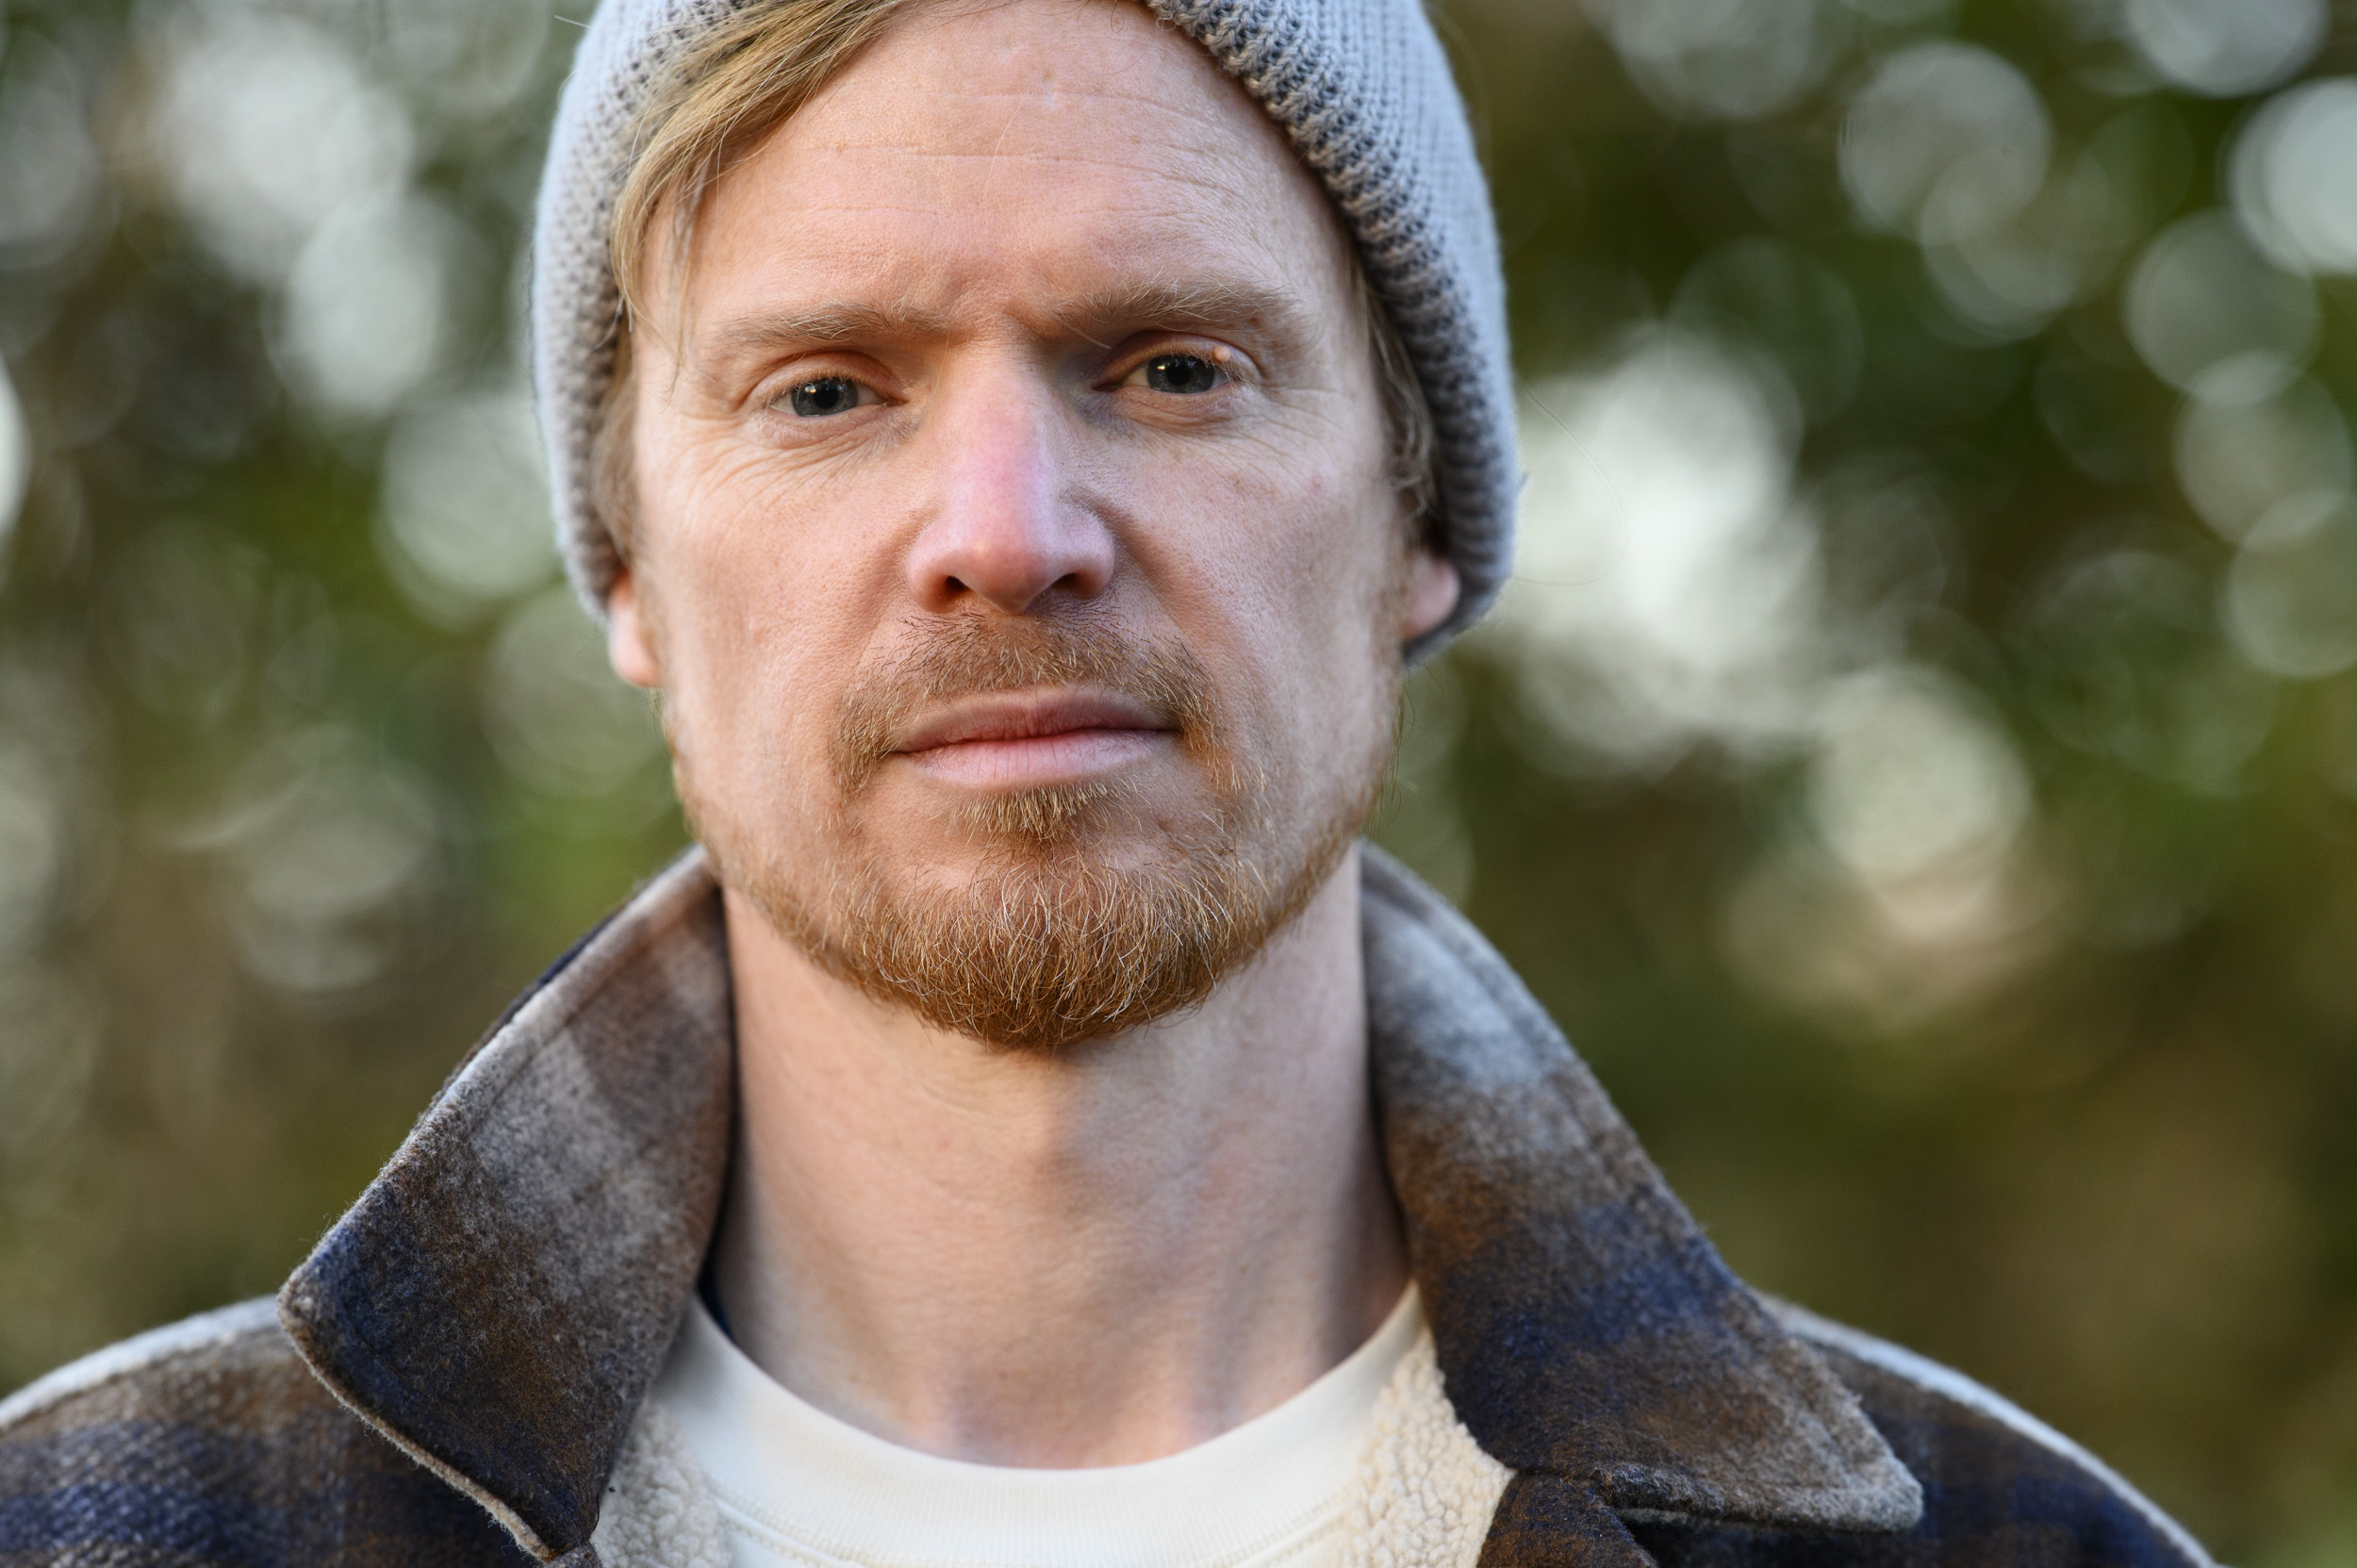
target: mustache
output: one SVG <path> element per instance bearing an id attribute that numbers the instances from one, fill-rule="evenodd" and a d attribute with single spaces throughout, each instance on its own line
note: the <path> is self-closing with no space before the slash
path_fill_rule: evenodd
<path id="1" fill-rule="evenodd" d="M 847 797 L 858 793 L 932 706 L 951 699 L 1043 686 L 1093 687 L 1126 697 L 1172 728 L 1183 751 L 1203 758 L 1219 751 L 1215 702 L 1209 675 L 1186 645 L 1171 639 L 1139 639 L 1126 635 L 1100 616 L 1069 614 L 999 623 L 974 619 L 922 622 L 905 647 L 867 673 L 846 694 L 836 718 L 831 750 L 837 785 Z"/>

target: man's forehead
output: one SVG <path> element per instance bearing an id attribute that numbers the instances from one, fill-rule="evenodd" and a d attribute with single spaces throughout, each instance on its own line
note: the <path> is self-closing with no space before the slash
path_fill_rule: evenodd
<path id="1" fill-rule="evenodd" d="M 693 250 L 699 269 L 712 261 L 770 274 L 779 285 L 803 284 L 813 276 L 857 279 L 860 293 L 914 296 L 929 287 L 950 298 L 1020 270 L 1031 275 L 1030 290 L 1097 296 L 1119 288 L 1151 291 L 1171 284 L 1211 291 L 1315 271 L 1321 257 L 1346 256 L 1347 243 L 1320 193 L 1270 180 L 1177 178 L 1170 171 L 1022 159 L 966 159 L 959 179 L 934 164 L 905 179 L 906 164 L 880 166 L 827 149 L 810 151 L 773 141 L 719 181 L 697 223 Z"/>
<path id="2" fill-rule="evenodd" d="M 949 336 L 989 314 L 1084 337 L 1146 326 L 1253 329 L 1300 335 L 1348 278 L 1348 245 L 1321 191 L 1261 116 L 1182 39 L 1158 40 L 1184 64 L 1169 98 L 1223 93 L 1203 134 L 1226 138 L 1215 154 L 1200 137 L 1169 135 L 1164 121 L 1129 115 L 1119 96 L 1047 89 L 1034 95 L 1057 102 L 1038 115 L 1002 107 L 1027 82 L 1023 58 L 972 71 L 963 90 L 938 82 L 929 61 L 915 61 L 923 91 L 904 95 L 890 80 L 897 58 L 881 52 L 784 124 L 720 181 L 700 221 L 690 289 L 700 351 L 723 355 L 778 343 Z M 1114 37 L 1103 48 L 1126 58 L 1136 41 Z M 1127 6 L 1091 8 L 1086 14 L 1127 16 Z"/>
<path id="3" fill-rule="evenodd" d="M 1254 177 L 1293 183 L 1310 179 L 1275 126 L 1200 46 L 1127 0 L 980 5 L 959 0 L 907 9 L 872 43 L 832 76 L 768 139 L 798 157 L 825 153 L 871 168 L 898 163 L 894 178 L 913 188 L 933 178 L 960 188 L 1013 161 L 1030 159 L 1145 178 L 1204 181 L 1204 195 L 1215 197 Z"/>
<path id="4" fill-rule="evenodd" d="M 1187 269 L 1214 253 L 1223 271 L 1298 267 L 1304 243 L 1342 239 L 1322 190 L 1265 118 L 1193 42 L 1162 29 L 1135 5 L 1013 7 L 917 17 L 896 27 L 739 161 L 718 182 L 698 221 L 701 257 L 766 258 L 771 268 L 887 273 L 913 248 L 944 276 L 977 263 L 992 276 L 1025 264 L 1052 290 L 1063 275 L 1098 293 L 1099 259 L 1121 271 Z M 859 292 L 912 294 L 879 274 Z"/>

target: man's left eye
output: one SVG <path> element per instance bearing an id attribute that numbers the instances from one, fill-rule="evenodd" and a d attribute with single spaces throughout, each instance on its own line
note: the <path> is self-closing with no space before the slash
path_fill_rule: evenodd
<path id="1" fill-rule="evenodd" d="M 861 384 L 843 376 L 823 376 L 795 386 L 780 400 L 800 418 L 822 418 L 849 411 L 863 403 Z"/>
<path id="2" fill-rule="evenodd" d="M 1209 392 L 1222 383 L 1226 372 L 1209 358 L 1190 354 L 1164 354 L 1147 359 L 1142 368 L 1145 384 L 1157 392 L 1188 395 Z"/>

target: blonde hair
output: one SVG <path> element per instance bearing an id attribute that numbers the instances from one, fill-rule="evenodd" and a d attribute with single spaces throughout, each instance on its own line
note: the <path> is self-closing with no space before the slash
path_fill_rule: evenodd
<path id="1" fill-rule="evenodd" d="M 592 510 L 627 563 L 636 514 L 631 456 L 632 332 L 644 314 L 640 287 L 660 222 L 670 230 L 665 254 L 675 278 L 684 274 L 696 223 L 712 190 L 728 170 L 799 109 L 899 16 L 926 0 L 750 0 L 668 61 L 632 121 L 633 156 L 612 210 L 607 232 L 608 261 L 621 296 L 613 373 L 601 397 L 592 456 Z M 1430 408 L 1388 306 L 1374 288 L 1354 245 L 1352 252 L 1356 306 L 1365 323 L 1382 404 L 1393 484 L 1401 495 L 1403 522 L 1412 542 L 1432 544 L 1437 484 L 1433 470 L 1435 437 Z"/>

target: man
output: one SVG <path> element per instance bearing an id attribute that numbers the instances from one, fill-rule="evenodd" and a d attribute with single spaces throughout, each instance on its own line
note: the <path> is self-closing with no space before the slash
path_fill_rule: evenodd
<path id="1" fill-rule="evenodd" d="M 1430 31 L 1409 0 L 612 0 L 585 41 L 551 156 L 535 283 L 542 388 L 576 579 L 607 619 L 615 668 L 657 694 L 700 845 L 536 984 L 456 1074 L 396 1158 L 280 1294 L 103 1352 L 0 1406 L 0 1559 L 12 1562 L 751 1564 L 2200 1563 L 2200 1549 L 2090 1459 L 1952 1373 L 1755 1296 L 1726 1272 L 1539 1009 L 1460 917 L 1356 840 L 1387 758 L 1402 668 L 1478 613 L 1501 577 L 1510 512 L 1507 371 L 1493 243 L 1462 117 Z"/>

